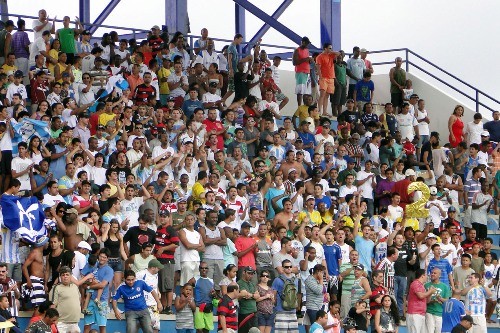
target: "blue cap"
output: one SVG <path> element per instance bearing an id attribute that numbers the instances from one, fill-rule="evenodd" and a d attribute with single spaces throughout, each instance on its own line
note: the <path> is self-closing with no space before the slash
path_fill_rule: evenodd
<path id="1" fill-rule="evenodd" d="M 348 164 L 351 163 L 356 163 L 355 159 L 354 159 L 349 156 L 345 156 L 344 158 Z"/>

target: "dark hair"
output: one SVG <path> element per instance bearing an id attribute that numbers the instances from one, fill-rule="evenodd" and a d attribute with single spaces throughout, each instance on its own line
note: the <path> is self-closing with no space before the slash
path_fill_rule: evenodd
<path id="1" fill-rule="evenodd" d="M 66 266 L 72 269 L 74 267 L 73 262 L 74 257 L 75 259 L 75 255 L 74 251 L 69 250 L 64 252 L 63 252 L 61 256 L 61 260 L 60 265 L 61 267 Z"/>
<path id="2" fill-rule="evenodd" d="M 415 273 L 415 278 L 417 279 L 426 274 L 426 271 L 423 269 L 417 269 Z"/>
<path id="3" fill-rule="evenodd" d="M 227 293 L 233 292 L 239 289 L 239 286 L 236 284 L 231 284 L 227 286 Z"/>
<path id="4" fill-rule="evenodd" d="M 396 326 L 399 326 L 400 322 L 399 312 L 395 301 L 390 295 L 384 295 L 381 300 L 381 303 L 384 303 L 383 302 L 386 297 L 389 297 L 391 300 L 390 310 L 390 314 L 393 318 L 395 322 Z"/>
<path id="5" fill-rule="evenodd" d="M 327 314 L 324 310 L 321 310 L 317 311 L 315 320 L 317 321 L 317 320 L 326 316 Z"/>
<path id="6" fill-rule="evenodd" d="M 53 308 L 48 308 L 45 313 L 45 316 L 49 318 L 59 317 L 59 311 L 58 313 L 57 309 Z"/>
<path id="7" fill-rule="evenodd" d="M 396 247 L 390 246 L 387 250 L 387 257 L 389 257 L 397 253 L 397 251 Z"/>
<path id="8" fill-rule="evenodd" d="M 125 279 L 130 276 L 136 277 L 136 275 L 134 271 L 132 270 L 125 270 L 124 273 L 124 277 Z"/>

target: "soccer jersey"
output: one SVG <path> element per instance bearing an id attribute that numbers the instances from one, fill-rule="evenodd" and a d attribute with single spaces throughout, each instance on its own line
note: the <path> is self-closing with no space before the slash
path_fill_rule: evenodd
<path id="1" fill-rule="evenodd" d="M 462 316 L 466 314 L 464 305 L 461 301 L 454 298 L 451 298 L 443 303 L 442 326 L 442 333 L 449 333 L 452 331 L 453 327 L 457 325 L 460 321 Z"/>
<path id="2" fill-rule="evenodd" d="M 486 312 L 486 301 L 487 297 L 483 286 L 480 285 L 471 289 L 470 289 L 465 298 L 465 309 L 470 312 L 470 315 L 475 316 L 484 316 Z"/>

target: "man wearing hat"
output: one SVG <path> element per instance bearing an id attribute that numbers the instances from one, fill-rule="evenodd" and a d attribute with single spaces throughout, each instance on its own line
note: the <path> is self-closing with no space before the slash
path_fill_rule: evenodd
<path id="1" fill-rule="evenodd" d="M 83 30 L 81 34 L 81 42 L 80 47 L 81 51 L 78 55 L 82 58 L 87 56 L 90 55 L 93 48 L 93 46 L 90 42 L 91 34 L 89 30 Z"/>
<path id="2" fill-rule="evenodd" d="M 151 259 L 148 264 L 148 268 L 140 271 L 136 273 L 137 280 L 141 280 L 143 281 L 156 292 L 157 295 L 160 295 L 158 287 L 158 274 L 164 267 L 158 259 Z M 147 307 L 151 317 L 151 322 L 154 332 L 159 332 L 160 328 L 160 323 L 159 310 L 157 307 L 157 303 L 154 297 L 151 292 L 144 291 L 144 295 L 146 302 Z"/>
<path id="3" fill-rule="evenodd" d="M 92 249 L 89 243 L 85 241 L 80 241 L 77 246 L 77 250 L 75 252 L 74 250 L 75 258 L 75 264 L 73 268 L 72 269 L 72 274 L 78 279 L 82 276 L 81 271 L 86 265 L 87 263 L 87 256 L 90 252 Z M 68 212 L 73 212 L 73 210 L 77 210 L 75 208 L 71 208 L 66 210 L 66 214 L 68 214 Z"/>
<path id="4" fill-rule="evenodd" d="M 367 54 L 370 52 L 365 48 L 361 48 L 360 51 L 360 56 L 363 61 L 364 61 L 365 65 L 365 71 L 370 72 L 372 75 L 374 72 L 373 66 L 371 61 L 367 59 Z"/>
<path id="5" fill-rule="evenodd" d="M 474 332 L 477 330 L 474 328 L 474 324 L 475 325 L 473 317 L 469 315 L 466 315 L 461 318 L 460 323 L 459 322 L 456 326 L 455 325 L 451 331 L 451 333 L 459 333 Z M 449 332 L 442 331 L 442 333 L 447 333 Z M 481 331 L 480 331 L 478 328 L 478 332 L 483 332 Z M 486 332 L 486 330 L 483 331 Z"/>
<path id="6" fill-rule="evenodd" d="M 158 25 L 154 25 L 151 29 L 151 35 L 148 39 L 148 43 L 152 51 L 152 57 L 155 58 L 157 54 L 161 51 L 161 49 L 165 43 L 163 39 L 162 39 L 160 35 L 161 31 L 162 31 Z"/>
<path id="7" fill-rule="evenodd" d="M 438 189 L 434 186 L 429 187 L 430 195 L 429 199 L 426 204 L 426 208 L 429 209 L 429 217 L 426 222 L 432 221 L 435 226 L 439 226 L 442 219 L 446 217 L 446 211 L 441 200 L 437 199 Z"/>
<path id="8" fill-rule="evenodd" d="M 19 94 L 21 99 L 21 103 L 22 105 L 26 105 L 27 93 L 26 87 L 22 83 L 24 75 L 24 73 L 20 70 L 16 70 L 14 73 L 14 81 L 8 86 L 6 94 L 6 97 L 9 103 L 9 104 L 13 106 L 13 98 L 14 94 Z"/>
<path id="9" fill-rule="evenodd" d="M 238 317 L 239 327 L 238 332 L 243 333 L 248 333 L 251 327 L 257 327 L 257 308 L 256 301 L 260 296 L 255 282 L 254 281 L 256 272 L 254 268 L 248 266 L 243 269 L 243 274 L 240 280 L 237 281 L 240 291 L 239 310 Z"/>
<path id="10" fill-rule="evenodd" d="M 311 89 L 308 83 L 309 77 L 311 70 L 311 63 L 313 63 L 313 59 L 310 55 L 308 47 L 310 43 L 309 37 L 303 37 L 301 40 L 301 44 L 298 48 L 294 50 L 292 62 L 295 67 L 295 75 L 296 85 L 295 92 L 297 96 L 297 102 L 299 106 L 302 105 L 302 95 L 311 93 Z"/>

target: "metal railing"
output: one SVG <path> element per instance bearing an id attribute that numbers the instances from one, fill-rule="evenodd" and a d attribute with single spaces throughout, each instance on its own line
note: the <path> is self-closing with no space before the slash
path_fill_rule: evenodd
<path id="1" fill-rule="evenodd" d="M 479 112 L 481 107 L 493 112 L 500 109 L 500 101 L 483 91 L 452 74 L 446 70 L 413 51 L 407 48 L 393 49 L 370 51 L 370 55 L 386 55 L 396 53 L 402 58 L 405 65 L 406 72 L 413 73 L 413 70 L 417 70 L 474 103 L 476 112 Z M 94 26 L 102 28 L 125 31 L 130 31 L 133 38 L 143 39 L 150 30 L 147 30 L 127 27 L 104 25 L 97 25 L 81 22 L 85 27 Z M 269 53 L 270 58 L 275 54 L 280 55 L 283 61 L 291 61 L 292 55 L 296 47 L 271 44 L 259 44 L 263 47 L 279 50 L 281 53 Z M 184 37 L 188 39 L 191 50 L 194 48 L 194 42 L 202 36 L 185 34 Z M 11 17 L 27 19 L 37 19 L 39 17 L 8 13 Z M 393 60 L 389 61 L 383 61 L 373 62 L 373 66 L 385 66 L 394 64 Z M 218 38 L 211 38 L 217 42 L 221 42 L 229 44 L 233 40 Z M 62 22 L 61 18 L 56 20 L 56 22 Z M 241 44 L 246 45 L 251 43 L 244 42 Z M 320 52 L 322 50 L 310 50 Z M 25 31 L 32 31 L 30 28 Z M 250 49 L 254 46 L 250 44 Z M 464 91 L 468 89 L 472 92 Z M 168 34 L 172 36 L 173 32 Z M 462 85 L 461 88 L 456 86 Z M 347 52 L 346 55 L 351 56 Z"/>

